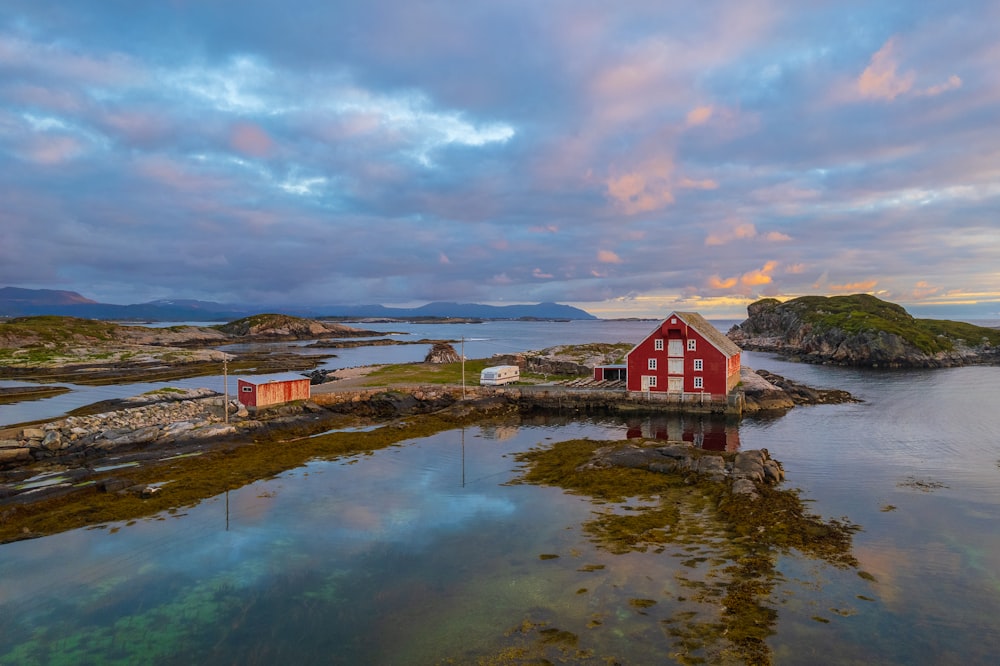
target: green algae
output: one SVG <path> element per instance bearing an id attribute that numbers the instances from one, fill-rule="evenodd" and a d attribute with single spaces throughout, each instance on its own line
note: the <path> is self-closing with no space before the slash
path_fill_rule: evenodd
<path id="1" fill-rule="evenodd" d="M 95 486 L 82 488 L 71 494 L 9 507 L 0 512 L 0 543 L 52 534 L 90 525 L 147 517 L 176 508 L 194 505 L 200 501 L 298 467 L 313 459 L 332 459 L 379 450 L 409 439 L 420 438 L 470 422 L 474 417 L 462 418 L 437 415 L 410 420 L 391 422 L 371 431 L 337 432 L 315 437 L 308 436 L 311 432 L 329 429 L 329 421 L 318 421 L 296 426 L 289 426 L 251 442 L 230 442 L 194 457 L 174 457 L 128 470 L 128 477 L 132 484 L 163 487 L 162 491 L 148 498 L 99 492 Z M 99 481 L 114 475 L 109 472 L 94 478 Z"/>
<path id="2" fill-rule="evenodd" d="M 718 611 L 682 611 L 662 621 L 664 633 L 673 644 L 672 660 L 685 664 L 734 661 L 756 664 L 770 664 L 773 658 L 766 639 L 774 633 L 778 615 L 770 597 L 781 576 L 776 567 L 777 555 L 795 552 L 842 569 L 858 565 L 851 551 L 852 535 L 859 528 L 845 519 L 825 521 L 807 511 L 798 491 L 760 487 L 758 499 L 729 494 L 728 483 L 711 483 L 681 473 L 663 474 L 632 468 L 592 469 L 584 466 L 598 447 L 630 444 L 573 440 L 536 448 L 516 457 L 524 466 L 519 482 L 561 487 L 568 492 L 589 496 L 600 508 L 582 528 L 599 547 L 616 554 L 674 549 L 673 556 L 688 554 L 681 565 L 703 574 L 704 580 L 689 578 L 678 570 L 675 581 L 690 593 L 676 596 L 678 601 L 692 601 Z M 629 601 L 640 612 L 656 603 L 655 599 Z"/>

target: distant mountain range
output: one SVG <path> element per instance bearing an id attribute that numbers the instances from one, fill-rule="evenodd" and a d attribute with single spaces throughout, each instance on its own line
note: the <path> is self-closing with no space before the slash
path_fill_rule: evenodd
<path id="1" fill-rule="evenodd" d="M 0 291 L 0 316 L 63 315 L 92 319 L 111 320 L 188 321 L 230 321 L 255 314 L 269 312 L 314 318 L 318 317 L 407 319 L 426 318 L 582 320 L 597 319 L 593 315 L 575 307 L 554 303 L 497 306 L 477 304 L 434 302 L 415 308 L 393 308 L 377 305 L 291 306 L 228 304 L 191 300 L 159 300 L 138 304 L 124 305 L 100 303 L 72 291 L 2 287 Z"/>

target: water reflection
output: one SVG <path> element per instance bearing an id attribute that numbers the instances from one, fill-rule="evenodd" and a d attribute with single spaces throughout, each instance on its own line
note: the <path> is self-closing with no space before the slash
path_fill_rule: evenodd
<path id="1" fill-rule="evenodd" d="M 701 415 L 682 415 L 678 414 L 629 419 L 625 437 L 631 439 L 640 438 L 679 441 L 688 442 L 703 450 L 735 452 L 740 448 L 739 422 L 734 419 L 714 418 Z"/>

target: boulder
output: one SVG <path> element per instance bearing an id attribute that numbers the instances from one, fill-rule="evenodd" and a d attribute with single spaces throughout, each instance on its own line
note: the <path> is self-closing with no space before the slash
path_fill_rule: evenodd
<path id="1" fill-rule="evenodd" d="M 708 477 L 711 481 L 721 481 L 726 477 L 725 460 L 720 456 L 710 455 L 706 455 L 699 458 L 697 462 L 697 474 Z"/>
<path id="2" fill-rule="evenodd" d="M 48 450 L 53 451 L 63 448 L 61 432 L 57 430 L 49 430 L 45 435 L 42 441 L 42 447 Z"/>
<path id="3" fill-rule="evenodd" d="M 764 482 L 764 454 L 759 450 L 750 450 L 738 453 L 733 463 L 732 476 L 736 479 L 744 478 L 756 483 Z"/>
<path id="4" fill-rule="evenodd" d="M 734 481 L 731 489 L 732 495 L 741 495 L 746 496 L 752 499 L 757 499 L 759 496 L 756 486 L 750 479 L 745 478 L 741 478 Z"/>

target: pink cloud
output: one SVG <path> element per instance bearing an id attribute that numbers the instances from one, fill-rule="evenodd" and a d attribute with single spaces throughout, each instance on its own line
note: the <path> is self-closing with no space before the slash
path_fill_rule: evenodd
<path id="1" fill-rule="evenodd" d="M 554 277 L 554 275 L 550 273 L 545 273 L 539 268 L 535 268 L 532 273 L 533 277 L 540 279 L 550 279 Z"/>
<path id="2" fill-rule="evenodd" d="M 83 145 L 73 137 L 65 136 L 51 136 L 41 135 L 34 138 L 23 154 L 30 161 L 45 165 L 55 165 L 65 163 L 79 156 L 84 150 Z"/>
<path id="3" fill-rule="evenodd" d="M 773 231 L 760 234 L 752 222 L 734 223 L 729 229 L 711 233 L 706 237 L 705 246 L 717 246 L 736 241 L 746 241 L 760 239 L 769 242 L 780 242 L 792 240 L 790 236 L 781 232 Z"/>
<path id="4" fill-rule="evenodd" d="M 918 300 L 937 295 L 941 292 L 941 288 L 932 285 L 926 281 L 918 281 L 914 287 L 910 294 L 911 297 Z"/>
<path id="5" fill-rule="evenodd" d="M 839 292 L 848 292 L 855 293 L 870 292 L 878 284 L 878 280 L 874 279 L 863 281 L 848 283 L 836 285 L 831 284 L 827 288 L 832 291 Z"/>
<path id="6" fill-rule="evenodd" d="M 597 258 L 600 263 L 611 263 L 616 264 L 623 263 L 621 259 L 615 252 L 608 250 L 600 250 L 598 253 Z"/>
<path id="7" fill-rule="evenodd" d="M 740 277 L 740 284 L 750 287 L 759 286 L 766 284 L 770 284 L 772 280 L 771 274 L 777 266 L 778 261 L 767 261 L 761 269 L 748 272 L 744 274 Z"/>
<path id="8" fill-rule="evenodd" d="M 50 87 L 45 87 L 33 85 L 22 85 L 13 87 L 10 94 L 11 100 L 27 105 L 41 107 L 50 110 L 64 113 L 78 111 L 83 107 L 83 103 L 77 94 L 66 90 L 55 90 Z"/>
<path id="9" fill-rule="evenodd" d="M 269 135 L 257 125 L 252 123 L 239 123 L 233 127 L 230 136 L 230 145 L 234 150 L 251 157 L 266 157 L 271 153 L 274 144 Z"/>
<path id="10" fill-rule="evenodd" d="M 754 238 L 758 235 L 754 224 L 750 223 L 739 223 L 724 231 L 709 234 L 705 241 L 705 245 L 710 246 L 714 246 L 723 245 L 736 240 L 746 240 Z"/>
<path id="11" fill-rule="evenodd" d="M 713 275 L 708 280 L 709 288 L 727 290 L 736 286 L 738 280 L 736 277 L 723 279 L 717 275 Z"/>
<path id="12" fill-rule="evenodd" d="M 146 72 L 129 57 L 118 52 L 96 57 L 81 54 L 59 45 L 48 44 L 0 35 L 0 61 L 12 65 L 17 65 L 43 72 L 77 83 L 107 86 L 122 86 L 140 82 L 146 79 Z"/>
<path id="13" fill-rule="evenodd" d="M 740 294 L 747 295 L 751 293 L 755 287 L 770 284 L 774 281 L 772 275 L 779 265 L 778 261 L 770 260 L 761 268 L 746 272 L 738 277 L 723 278 L 718 275 L 711 276 L 707 282 L 708 287 L 715 290 L 734 291 Z"/>
<path id="14" fill-rule="evenodd" d="M 892 37 L 873 55 L 868 66 L 857 79 L 857 89 L 862 97 L 891 100 L 899 95 L 908 92 L 912 87 L 916 75 L 911 71 L 901 75 L 897 71 L 898 63 L 895 52 L 896 38 Z"/>
<path id="15" fill-rule="evenodd" d="M 678 183 L 679 188 L 692 189 L 713 190 L 719 187 L 717 182 L 711 179 L 698 180 L 694 180 L 687 178 L 683 178 Z"/>
<path id="16" fill-rule="evenodd" d="M 914 90 L 916 75 L 915 71 L 899 72 L 899 62 L 896 53 L 897 39 L 892 36 L 872 57 L 869 64 L 856 81 L 857 92 L 863 98 L 892 100 L 901 95 L 911 93 L 923 96 L 935 96 L 962 86 L 962 80 L 958 75 L 952 75 L 943 83 L 930 86 L 921 90 Z"/>
<path id="17" fill-rule="evenodd" d="M 789 265 L 784 268 L 784 272 L 788 274 L 802 274 L 806 269 L 805 264 L 797 263 L 798 264 Z"/>
<path id="18" fill-rule="evenodd" d="M 632 214 L 656 210 L 673 203 L 675 199 L 670 189 L 670 181 L 674 168 L 673 161 L 665 157 L 658 157 L 641 164 L 636 170 L 608 179 L 606 183 L 608 194 L 626 214 Z"/>
<path id="19" fill-rule="evenodd" d="M 451 263 L 450 259 L 449 258 L 445 253 L 441 252 L 440 254 L 439 252 L 439 258 L 438 263 L 443 265 L 447 265 Z"/>
<path id="20" fill-rule="evenodd" d="M 692 126 L 702 125 L 710 120 L 714 112 L 713 107 L 709 105 L 710 106 L 701 106 L 689 111 L 686 117 L 687 125 Z"/>
<path id="21" fill-rule="evenodd" d="M 106 114 L 102 119 L 104 123 L 129 141 L 135 143 L 144 143 L 158 139 L 168 133 L 169 125 L 164 119 L 153 114 L 140 112 L 119 112 Z"/>
<path id="22" fill-rule="evenodd" d="M 956 75 L 951 75 L 945 83 L 929 87 L 921 91 L 920 94 L 927 96 L 935 96 L 949 90 L 956 89 L 962 86 L 962 79 Z"/>

